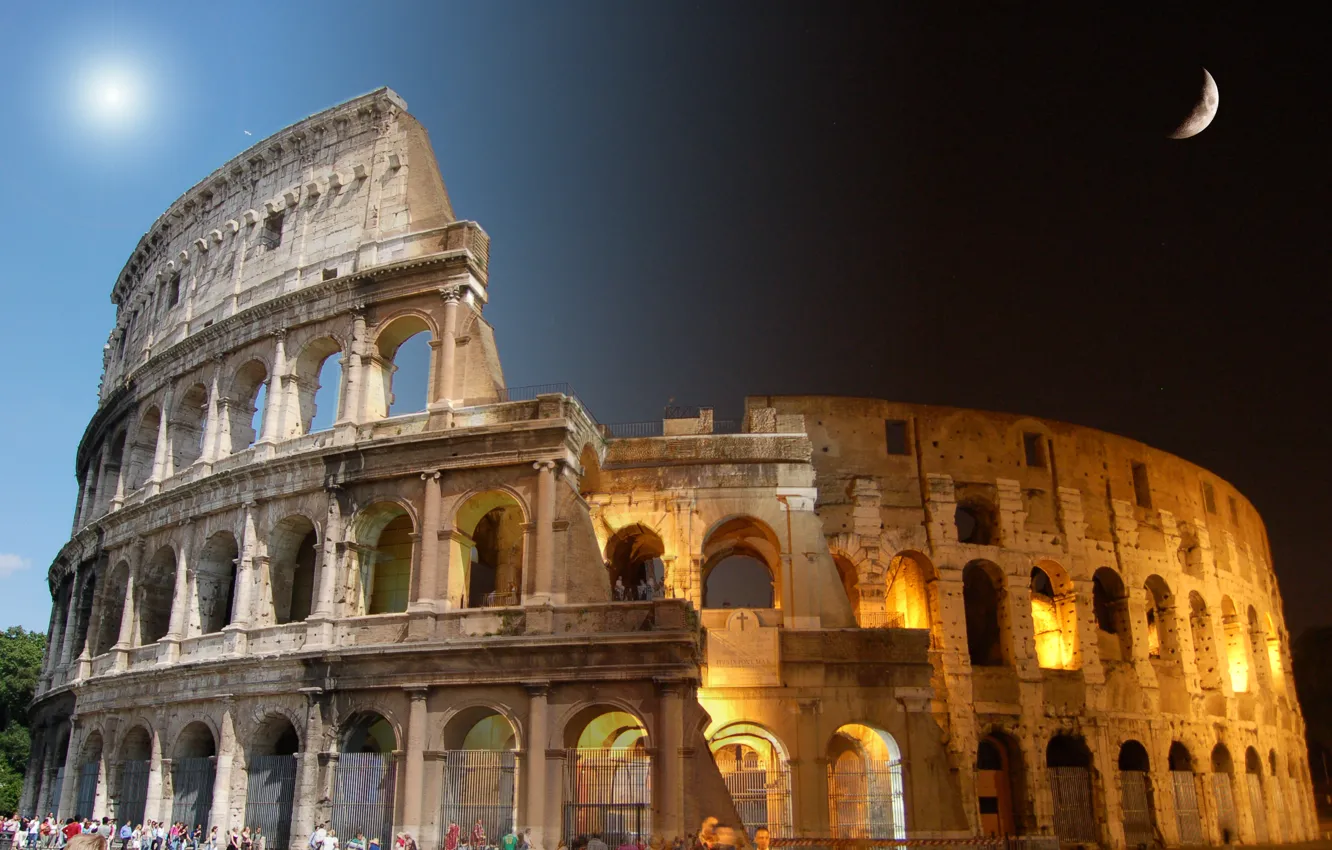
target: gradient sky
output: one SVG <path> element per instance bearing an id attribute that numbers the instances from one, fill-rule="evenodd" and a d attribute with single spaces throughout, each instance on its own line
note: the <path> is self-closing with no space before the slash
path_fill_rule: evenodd
<path id="1" fill-rule="evenodd" d="M 6 171 L 0 218 L 7 239 L 0 335 L 6 378 L 0 438 L 0 584 L 6 592 L 0 623 L 45 630 L 49 608 L 44 572 L 69 533 L 75 496 L 73 453 L 95 405 L 103 345 L 114 320 L 109 289 L 138 238 L 178 195 L 244 148 L 304 116 L 385 84 L 397 90 L 428 129 L 456 210 L 492 236 L 491 307 L 509 385 L 569 380 L 603 422 L 657 419 L 665 402 L 716 405 L 719 417 L 738 415 L 744 394 L 817 391 L 1016 411 L 1108 429 L 1185 456 L 1236 484 L 1266 518 L 1292 630 L 1331 621 L 1332 575 L 1320 534 L 1332 509 L 1325 410 L 1332 360 L 1328 355 L 1328 79 L 1316 20 L 1254 18 L 1224 10 L 1107 14 L 1057 8 L 976 6 L 960 17 L 953 5 L 732 3 L 235 3 L 202 5 L 106 3 L 10 4 L 0 14 L 0 107 L 10 117 L 0 147 Z M 81 92 L 118 68 L 142 87 L 128 121 L 101 121 Z M 1164 139 L 1195 98 L 1202 65 L 1219 83 L 1222 107 L 1213 126 L 1191 141 Z"/>

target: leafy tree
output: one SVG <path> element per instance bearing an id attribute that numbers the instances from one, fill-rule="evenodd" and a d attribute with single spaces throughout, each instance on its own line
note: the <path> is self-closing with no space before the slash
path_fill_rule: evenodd
<path id="1" fill-rule="evenodd" d="M 34 695 L 45 648 L 45 638 L 41 633 L 29 632 L 19 627 L 12 627 L 0 634 L 0 812 L 17 811 L 30 748 L 27 710 Z"/>

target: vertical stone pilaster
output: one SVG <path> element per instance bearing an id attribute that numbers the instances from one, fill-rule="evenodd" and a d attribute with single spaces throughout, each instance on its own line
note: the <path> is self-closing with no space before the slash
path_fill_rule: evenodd
<path id="1" fill-rule="evenodd" d="M 441 472 L 435 471 L 420 474 L 424 484 L 424 491 L 422 517 L 420 572 L 415 597 L 409 607 L 409 611 L 435 612 L 440 565 L 440 543 L 439 536 L 441 505 Z"/>
<path id="2" fill-rule="evenodd" d="M 230 698 L 224 698 L 224 709 L 220 729 L 220 739 L 216 757 L 214 786 L 210 818 L 210 826 L 217 826 L 220 832 L 225 835 L 231 826 L 231 802 L 234 755 L 237 745 L 234 724 L 234 707 Z"/>
<path id="3" fill-rule="evenodd" d="M 438 345 L 431 348 L 436 348 L 438 355 L 435 359 L 436 373 L 433 396 L 430 400 L 432 409 L 451 408 L 455 402 L 457 330 L 460 291 L 457 286 L 442 288 L 440 292 L 444 305 L 444 312 Z"/>
<path id="4" fill-rule="evenodd" d="M 660 707 L 656 735 L 659 742 L 658 755 L 660 766 L 658 773 L 661 784 L 661 793 L 659 799 L 659 821 L 654 822 L 654 827 L 667 835 L 681 835 L 685 833 L 683 818 L 684 812 L 684 768 L 683 761 L 684 729 L 683 692 L 687 686 L 681 681 L 658 682 L 658 698 Z"/>
<path id="5" fill-rule="evenodd" d="M 527 738 L 524 749 L 524 767 L 523 780 L 526 784 L 525 797 L 526 810 L 520 820 L 519 829 L 531 828 L 535 848 L 545 847 L 545 833 L 547 790 L 547 763 L 546 756 L 547 740 L 549 687 L 547 683 L 538 683 L 526 686 L 529 697 L 528 711 Z"/>
<path id="6" fill-rule="evenodd" d="M 555 482 L 556 461 L 539 461 L 532 464 L 537 471 L 537 501 L 535 513 L 535 577 L 531 604 L 541 605 L 562 601 L 563 594 L 554 593 L 554 521 L 556 509 Z"/>
<path id="7" fill-rule="evenodd" d="M 286 434 L 287 404 L 288 400 L 285 388 L 287 367 L 285 350 L 286 328 L 282 328 L 274 333 L 275 347 L 273 370 L 269 378 L 265 402 L 266 407 L 262 419 L 261 433 L 256 443 L 257 454 L 270 457 L 274 444 Z"/>
<path id="8" fill-rule="evenodd" d="M 425 687 L 406 688 L 409 699 L 409 710 L 402 796 L 403 821 L 401 829 L 413 835 L 420 835 L 424 768 L 424 755 L 427 719 L 427 700 L 430 690 Z"/>

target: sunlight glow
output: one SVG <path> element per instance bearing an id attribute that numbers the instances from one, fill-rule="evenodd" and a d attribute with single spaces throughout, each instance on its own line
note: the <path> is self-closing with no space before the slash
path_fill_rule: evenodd
<path id="1" fill-rule="evenodd" d="M 87 68 L 81 76 L 80 112 L 83 118 L 101 129 L 127 129 L 134 124 L 144 105 L 145 95 L 139 75 L 133 69 L 122 63 L 107 62 Z"/>

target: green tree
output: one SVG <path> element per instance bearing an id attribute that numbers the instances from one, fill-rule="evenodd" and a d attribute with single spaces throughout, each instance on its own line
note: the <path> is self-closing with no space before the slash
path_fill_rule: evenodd
<path id="1" fill-rule="evenodd" d="M 45 638 L 41 633 L 29 632 L 19 627 L 12 627 L 0 634 L 0 812 L 8 813 L 17 810 L 30 748 L 30 738 L 28 728 L 28 707 L 33 699 L 45 648 Z"/>

